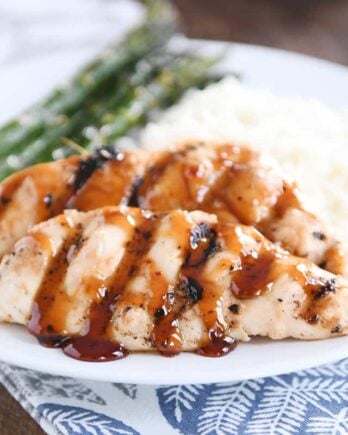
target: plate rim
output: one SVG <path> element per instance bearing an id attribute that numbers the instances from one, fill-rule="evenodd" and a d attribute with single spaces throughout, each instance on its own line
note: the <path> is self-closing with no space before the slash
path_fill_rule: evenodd
<path id="1" fill-rule="evenodd" d="M 209 384 L 215 382 L 230 382 L 261 378 L 307 369 L 339 360 L 348 356 L 348 336 L 345 337 L 329 339 L 324 341 L 340 340 L 343 342 L 343 346 L 338 346 L 336 352 L 328 352 L 321 356 L 319 364 L 315 364 L 312 358 L 301 363 L 297 361 L 281 365 L 280 370 L 270 369 L 266 366 L 256 374 L 254 373 L 251 378 L 247 371 L 237 376 L 233 376 L 225 371 L 217 371 L 213 378 L 204 379 L 205 374 L 195 373 L 190 376 L 185 376 L 183 380 L 163 378 L 163 373 L 156 382 L 155 380 L 156 376 L 144 376 L 144 372 L 134 373 L 126 373 L 124 369 L 121 376 L 116 376 L 111 379 L 107 379 L 103 376 L 102 363 L 97 364 L 102 370 L 94 370 L 95 374 L 91 377 L 90 370 L 85 369 L 78 373 L 78 368 L 74 368 L 71 372 L 65 368 L 61 370 L 56 368 L 52 370 L 51 367 L 45 366 L 45 362 L 34 360 L 27 361 L 26 359 L 19 360 L 21 356 L 16 356 L 10 353 L 6 354 L 1 354 L 0 348 L 0 360 L 3 362 L 54 375 L 66 376 L 97 381 L 120 382 L 154 385 L 197 384 Z M 225 41 L 184 38 L 188 44 L 212 44 L 219 45 L 231 50 L 236 47 L 242 50 L 257 50 L 260 52 L 265 51 L 274 56 L 284 56 L 307 62 L 324 65 L 334 70 L 338 70 L 346 75 L 348 80 L 348 67 L 344 65 L 298 52 L 290 51 L 273 47 L 269 47 L 255 44 Z M 25 68 L 25 65 L 34 61 L 31 59 L 27 59 L 29 60 L 7 65 L 1 72 L 7 72 L 14 68 Z M 50 59 L 57 57 L 64 58 L 67 54 L 63 52 L 45 55 L 39 60 Z M 128 358 L 141 357 L 149 358 L 149 355 L 141 355 L 137 354 Z M 225 356 L 224 359 L 231 357 L 238 358 L 238 354 L 233 353 L 229 356 Z M 274 343 L 281 347 L 281 345 L 284 341 L 281 340 Z M 4 325 L 0 324 L 0 336 L 4 333 L 1 330 Z M 69 53 L 80 51 L 79 50 L 69 50 Z M 80 365 L 91 364 L 89 363 L 79 362 Z M 61 352 L 58 350 L 48 350 L 51 352 Z M 119 364 L 117 362 L 107 364 Z M 35 343 L 36 347 L 40 345 Z M 243 346 L 244 342 L 239 345 Z"/>
<path id="2" fill-rule="evenodd" d="M 18 356 L 14 353 L 18 350 L 14 347 L 4 356 L 0 354 L 0 362 L 14 365 L 31 370 L 47 373 L 54 376 L 62 376 L 101 382 L 126 383 L 144 385 L 170 385 L 205 384 L 242 381 L 276 376 L 306 370 L 342 360 L 348 357 L 348 336 L 336 337 L 324 340 L 305 340 L 287 339 L 279 341 L 261 337 L 254 338 L 248 343 L 240 343 L 236 350 L 221 358 L 206 358 L 199 355 L 184 352 L 174 358 L 167 358 L 151 352 L 133 353 L 123 360 L 104 363 L 91 363 L 78 361 L 65 356 L 60 349 L 52 349 L 41 347 L 22 325 L 5 324 L 0 326 L 0 345 L 5 332 L 1 330 L 3 326 L 9 329 L 15 329 L 28 342 L 28 336 L 34 345 L 42 358 L 47 355 L 47 362 L 56 361 L 53 365 L 43 367 L 43 363 L 38 363 L 38 358 L 31 358 L 18 361 Z M 201 360 L 212 361 L 212 366 L 216 360 L 218 365 L 233 360 L 238 357 L 238 348 L 243 346 L 264 346 L 263 340 L 269 345 L 278 347 L 282 343 L 291 343 L 295 346 L 303 347 L 310 343 L 315 344 L 311 356 L 304 361 L 281 362 L 278 366 L 277 357 L 270 366 L 264 366 L 256 373 L 250 374 L 250 369 L 239 375 L 232 371 L 226 371 L 227 367 L 223 367 L 224 370 L 214 370 L 222 367 L 213 367 L 207 372 L 195 371 L 191 370 L 189 375 L 185 374 L 180 382 L 176 377 L 172 378 L 168 375 L 168 370 L 173 370 L 179 360 L 178 368 L 183 369 L 181 360 L 189 359 L 190 365 Z M 160 370 L 153 376 L 152 370 L 148 370 L 149 375 L 144 378 L 144 370 L 129 370 L 133 365 L 148 368 L 152 358 L 160 358 Z M 319 363 L 314 362 L 322 341 L 328 345 L 327 351 L 322 355 Z M 117 366 L 123 362 L 123 366 L 118 373 Z M 131 367 L 126 367 L 127 361 L 131 361 Z M 104 364 L 108 366 L 108 370 L 103 371 Z M 339 342 L 339 346 L 329 346 L 335 343 Z M 168 368 L 166 361 L 171 362 Z M 334 352 L 328 351 L 333 348 Z M 29 345 L 25 342 L 25 347 Z"/>

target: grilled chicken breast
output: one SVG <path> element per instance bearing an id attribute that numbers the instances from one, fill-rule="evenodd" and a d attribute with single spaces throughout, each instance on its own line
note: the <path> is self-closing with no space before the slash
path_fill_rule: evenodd
<path id="1" fill-rule="evenodd" d="M 333 273 L 344 274 L 346 265 L 341 246 L 319 220 L 304 209 L 298 196 L 296 185 L 285 181 L 274 162 L 246 147 L 224 144 L 220 145 L 197 143 L 181 146 L 175 151 L 151 153 L 140 150 L 122 153 L 108 147 L 100 149 L 95 155 L 84 157 L 73 157 L 53 163 L 37 165 L 11 176 L 0 186 L 0 257 L 10 249 L 15 241 L 29 230 L 33 224 L 41 222 L 60 213 L 68 208 L 86 211 L 110 205 L 128 205 L 159 211 L 175 209 L 200 210 L 216 214 L 220 222 L 245 224 L 254 226 L 273 242 L 277 242 L 293 254 L 310 260 Z"/>
<path id="2" fill-rule="evenodd" d="M 223 355 L 233 348 L 236 340 L 247 341 L 250 336 L 260 335 L 278 339 L 293 337 L 304 339 L 317 339 L 346 334 L 348 330 L 348 286 L 344 279 L 319 268 L 308 260 L 293 256 L 265 238 L 255 228 L 234 224 L 219 224 L 214 215 L 201 212 L 174 211 L 157 213 L 124 207 L 108 207 L 88 212 L 66 211 L 61 215 L 35 226 L 15 244 L 13 251 L 4 256 L 0 268 L 0 321 L 13 322 L 26 325 L 42 344 L 63 348 L 68 355 L 85 360 L 109 360 L 123 357 L 130 351 L 144 351 L 156 349 L 170 355 L 183 351 L 194 351 L 207 356 Z"/>

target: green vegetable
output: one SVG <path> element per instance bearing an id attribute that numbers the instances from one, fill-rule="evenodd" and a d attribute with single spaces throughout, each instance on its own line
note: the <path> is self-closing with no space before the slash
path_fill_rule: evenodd
<path id="1" fill-rule="evenodd" d="M 185 90 L 193 86 L 199 87 L 216 80 L 210 73 L 211 66 L 215 64 L 218 59 L 206 59 L 187 54 L 179 56 L 166 52 L 165 45 L 173 31 L 174 25 L 173 15 L 169 6 L 160 0 L 148 0 L 147 4 L 148 12 L 145 22 L 138 28 L 131 32 L 121 44 L 105 53 L 81 72 L 63 88 L 56 91 L 44 101 L 17 118 L 0 128 L 0 180 L 17 170 L 36 163 L 47 161 L 73 153 L 72 149 L 63 145 L 69 142 L 75 142 L 89 150 L 104 143 L 112 143 L 131 129 L 145 123 L 154 109 L 161 109 L 175 102 Z"/>
<path id="2" fill-rule="evenodd" d="M 192 87 L 200 87 L 216 79 L 209 76 L 209 69 L 216 63 L 217 59 L 201 58 L 190 56 L 183 56 L 174 63 L 173 66 L 165 68 L 152 81 L 148 86 L 137 88 L 133 98 L 129 100 L 126 106 L 104 118 L 106 122 L 101 128 L 96 136 L 96 140 L 90 142 L 87 148 L 90 150 L 104 143 L 110 144 L 125 134 L 133 127 L 143 124 L 147 121 L 149 115 L 153 109 L 164 108 L 172 104 L 188 89 Z"/>
<path id="3" fill-rule="evenodd" d="M 138 60 L 147 55 L 157 48 L 164 45 L 173 32 L 174 28 L 174 21 L 169 6 L 164 2 L 152 0 L 148 6 L 148 13 L 143 25 L 131 32 L 124 41 L 115 47 L 109 49 L 90 65 L 84 69 L 70 82 L 64 87 L 57 90 L 44 101 L 32 108 L 26 113 L 11 121 L 0 129 L 0 159 L 4 158 L 13 153 L 19 153 L 27 146 L 37 140 L 44 141 L 44 137 L 47 131 L 50 138 L 52 129 L 60 129 L 62 125 L 69 121 L 69 117 L 96 101 L 115 84 L 117 80 L 127 72 L 131 73 Z M 118 85 L 122 87 L 122 81 Z"/>

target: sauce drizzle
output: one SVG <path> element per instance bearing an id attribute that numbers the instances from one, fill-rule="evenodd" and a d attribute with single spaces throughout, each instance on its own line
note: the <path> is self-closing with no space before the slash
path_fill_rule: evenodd
<path id="1" fill-rule="evenodd" d="M 151 161 L 142 151 L 122 153 L 109 146 L 104 146 L 88 157 L 73 156 L 66 160 L 28 169 L 8 179 L 3 185 L 0 194 L 0 218 L 11 204 L 14 196 L 25 180 L 31 178 L 37 191 L 38 203 L 35 207 L 35 214 L 28 226 L 59 214 L 66 208 L 74 208 L 84 211 L 111 205 L 131 205 L 158 211 L 165 211 L 171 209 L 202 210 L 216 214 L 222 223 L 239 223 L 256 226 L 262 233 L 275 242 L 280 241 L 285 247 L 296 255 L 296 247 L 284 240 L 277 240 L 272 223 L 282 218 L 288 210 L 295 209 L 301 211 L 315 220 L 314 216 L 304 210 L 298 195 L 296 184 L 283 181 L 276 170 L 264 164 L 258 153 L 245 147 L 228 144 L 220 144 L 212 148 L 200 142 L 184 146 L 174 151 L 154 153 Z M 323 255 L 318 261 L 322 267 L 336 274 L 344 273 L 345 266 L 344 255 L 341 248 L 328 233 L 322 232 Z M 68 173 L 72 174 L 67 181 L 66 178 Z"/>
<path id="2" fill-rule="evenodd" d="M 28 328 L 31 333 L 36 336 L 40 343 L 48 347 L 60 347 L 67 338 L 64 334 L 65 324 L 66 310 L 68 303 L 68 296 L 61 288 L 64 284 L 65 277 L 69 266 L 69 262 L 68 258 L 75 246 L 75 243 L 80 239 L 82 230 L 80 226 L 76 228 L 72 227 L 67 220 L 63 217 L 61 224 L 67 227 L 67 235 L 59 251 L 55 253 L 50 249 L 50 258 L 46 274 L 37 293 L 33 307 L 31 318 L 28 324 Z M 47 242 L 45 242 L 45 249 L 47 249 Z"/>
<path id="3" fill-rule="evenodd" d="M 225 355 L 236 347 L 237 341 L 228 331 L 229 326 L 223 314 L 226 309 L 235 315 L 239 315 L 239 306 L 223 307 L 223 297 L 227 286 L 219 284 L 220 270 L 225 270 L 230 278 L 230 290 L 237 299 L 245 300 L 259 297 L 270 290 L 278 277 L 287 273 L 304 288 L 307 298 L 300 314 L 309 324 L 321 322 L 320 311 L 326 297 L 336 291 L 336 279 L 313 278 L 310 262 L 293 257 L 270 243 L 255 230 L 239 226 L 201 223 L 195 224 L 187 219 L 185 212 L 171 212 L 167 233 L 160 227 L 166 214 L 157 215 L 133 209 L 127 214 L 108 208 L 102 214 L 105 223 L 117 226 L 127 233 L 127 241 L 124 254 L 114 272 L 107 278 L 90 278 L 86 284 L 86 295 L 92 299 L 81 332 L 70 336 L 66 331 L 66 318 L 72 306 L 70 298 L 64 288 L 64 280 L 69 266 L 84 244 L 84 227 L 80 224 L 73 226 L 62 215 L 60 223 L 66 227 L 66 236 L 59 252 L 53 252 L 50 241 L 43 233 L 35 233 L 31 235 L 50 255 L 47 273 L 37 294 L 28 328 L 31 333 L 36 336 L 41 344 L 48 347 L 60 347 L 68 356 L 85 361 L 109 361 L 124 358 L 129 353 L 124 345 L 114 340 L 112 320 L 116 308 L 121 301 L 128 308 L 143 306 L 153 318 L 153 329 L 151 335 L 151 346 L 166 356 L 178 355 L 182 348 L 182 332 L 180 328 L 180 319 L 183 313 L 196 305 L 206 330 L 196 354 L 213 358 Z M 174 238 L 177 243 L 181 257 L 175 280 L 168 280 L 148 255 L 158 235 L 159 227 L 162 236 Z M 130 279 L 136 276 L 142 266 L 146 264 L 150 296 L 125 292 Z M 233 257 L 216 256 L 223 251 L 233 253 Z M 337 324 L 331 325 L 333 332 L 337 330 Z"/>
<path id="4" fill-rule="evenodd" d="M 132 231 L 133 235 L 126 247 L 125 253 L 115 272 L 110 278 L 105 280 L 91 279 L 87 286 L 90 294 L 94 296 L 83 330 L 79 335 L 68 336 L 64 331 L 67 312 L 71 306 L 69 297 L 63 289 L 59 290 L 63 283 L 71 258 L 81 246 L 79 242 L 82 235 L 82 227 L 71 228 L 58 254 L 51 259 L 48 273 L 39 291 L 34 304 L 31 319 L 28 326 L 30 332 L 36 336 L 41 344 L 50 347 L 61 347 L 68 356 L 85 361 L 109 361 L 125 357 L 128 353 L 126 348 L 111 338 L 110 323 L 117 301 L 125 288 L 130 276 L 135 271 L 134 266 L 147 251 L 151 245 L 150 236 L 158 224 L 158 220 L 150 214 L 143 218 L 139 226 L 131 229 L 131 222 L 135 225 L 135 221 L 130 219 L 118 212 L 106 212 L 104 216 L 105 222 L 123 227 L 127 231 Z"/>

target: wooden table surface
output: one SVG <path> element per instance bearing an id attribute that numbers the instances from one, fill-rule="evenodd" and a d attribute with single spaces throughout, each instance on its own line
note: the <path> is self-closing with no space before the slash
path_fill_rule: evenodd
<path id="1" fill-rule="evenodd" d="M 348 65 L 348 0 L 342 0 L 174 0 L 181 14 L 183 28 L 189 36 L 214 39 L 220 39 L 266 45 L 300 52 L 313 55 Z M 11 396 L 0 385 L 0 435 L 36 435 L 44 433 L 31 418 Z"/>

